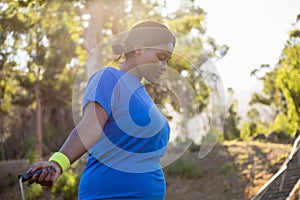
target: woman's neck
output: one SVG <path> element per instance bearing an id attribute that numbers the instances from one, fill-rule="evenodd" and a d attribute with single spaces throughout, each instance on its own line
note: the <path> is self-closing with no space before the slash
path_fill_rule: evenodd
<path id="1" fill-rule="evenodd" d="M 140 73 L 138 69 L 135 65 L 135 63 L 131 62 L 128 60 L 127 60 L 121 65 L 120 70 L 134 75 L 140 79 L 140 80 L 142 79 L 142 75 Z"/>

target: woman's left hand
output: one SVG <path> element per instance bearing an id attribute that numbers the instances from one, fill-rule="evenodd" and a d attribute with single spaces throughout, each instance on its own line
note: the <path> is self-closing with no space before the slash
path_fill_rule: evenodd
<path id="1" fill-rule="evenodd" d="M 39 184 L 43 186 L 51 186 L 56 182 L 62 171 L 60 167 L 56 162 L 50 161 L 40 161 L 42 162 L 38 162 L 31 167 L 27 172 L 28 173 L 32 173 L 36 171 L 36 170 L 43 169 L 43 171 L 39 174 L 35 174 L 29 181 L 30 184 L 34 183 L 34 182 Z"/>

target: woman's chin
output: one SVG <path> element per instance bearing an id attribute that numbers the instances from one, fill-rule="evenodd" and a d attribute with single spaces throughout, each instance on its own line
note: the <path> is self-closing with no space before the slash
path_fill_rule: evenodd
<path id="1" fill-rule="evenodd" d="M 150 77 L 144 79 L 148 80 L 146 81 L 152 84 L 158 83 L 157 82 L 159 78 L 159 76 L 154 76 L 156 77 Z"/>

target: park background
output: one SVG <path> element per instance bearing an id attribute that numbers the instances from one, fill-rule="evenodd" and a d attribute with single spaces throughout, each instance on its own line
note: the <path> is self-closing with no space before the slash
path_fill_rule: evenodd
<path id="1" fill-rule="evenodd" d="M 225 102 L 226 112 L 223 130 L 216 135 L 217 142 L 211 152 L 201 159 L 197 156 L 203 141 L 203 137 L 191 137 L 190 130 L 186 127 L 173 137 L 174 147 L 189 144 L 176 161 L 165 168 L 167 183 L 167 199 L 250 199 L 260 188 L 278 169 L 290 152 L 300 122 L 300 85 L 298 81 L 300 76 L 300 32 L 299 2 L 290 0 L 254 2 L 226 1 L 196 1 L 116 0 L 70 1 L 66 2 L 38 0 L 6 1 L 0 3 L 1 38 L 0 63 L 0 108 L 1 182 L 0 199 L 19 199 L 17 175 L 26 170 L 30 163 L 42 158 L 47 158 L 59 148 L 80 116 L 80 102 L 74 95 L 74 86 L 78 91 L 82 91 L 87 80 L 86 75 L 98 69 L 115 58 L 109 51 L 108 46 L 100 46 L 114 35 L 127 30 L 138 21 L 152 19 L 165 23 L 176 33 L 178 42 L 176 53 L 168 65 L 175 69 L 188 81 L 196 95 L 196 103 L 192 103 L 195 99 L 182 99 L 185 110 L 196 110 L 201 114 L 205 114 L 210 103 L 209 96 L 214 90 L 207 86 L 202 68 L 209 60 L 218 68 L 218 80 L 222 80 L 226 98 Z M 44 189 L 37 185 L 25 186 L 27 199 L 76 199 L 78 181 L 85 162 L 84 157 L 60 178 L 57 185 L 51 189 Z M 166 106 L 162 110 L 166 112 L 171 121 L 175 116 L 184 114 L 170 92 L 166 92 L 163 88 L 155 89 L 149 84 L 148 89 L 158 104 Z M 173 80 L 178 88 L 182 88 L 182 83 Z M 92 50 L 96 55 L 87 61 Z M 194 119 L 195 114 L 187 115 L 187 119 Z M 210 118 L 206 115 L 202 121 Z M 280 38 L 275 36 L 280 31 Z M 271 15 L 275 10 L 277 15 Z M 196 66 L 191 68 L 191 62 Z"/>

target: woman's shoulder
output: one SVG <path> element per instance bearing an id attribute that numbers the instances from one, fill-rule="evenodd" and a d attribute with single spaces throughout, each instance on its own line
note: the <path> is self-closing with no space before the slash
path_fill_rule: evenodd
<path id="1" fill-rule="evenodd" d="M 97 79 L 103 76 L 107 77 L 118 78 L 119 78 L 121 74 L 120 70 L 118 70 L 118 69 L 114 67 L 108 66 L 109 67 L 105 67 L 93 73 L 91 77 L 90 78 L 90 79 L 97 78 Z"/>
<path id="2" fill-rule="evenodd" d="M 117 68 L 109 66 L 102 68 L 95 72 L 93 75 L 98 74 L 108 73 L 113 74 L 119 74 L 120 72 Z"/>
<path id="3" fill-rule="evenodd" d="M 120 72 L 117 68 L 110 66 L 108 66 L 100 70 L 101 72 L 101 70 L 104 71 L 110 72 L 113 73 L 120 73 Z"/>

